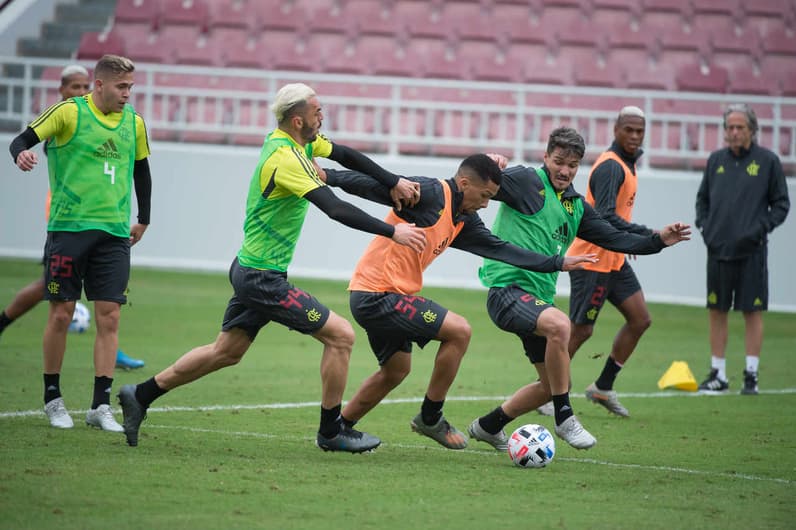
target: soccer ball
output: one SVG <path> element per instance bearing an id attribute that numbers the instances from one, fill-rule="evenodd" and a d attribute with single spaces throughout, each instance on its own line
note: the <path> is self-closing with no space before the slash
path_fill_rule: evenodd
<path id="1" fill-rule="evenodd" d="M 508 442 L 508 454 L 516 466 L 528 468 L 543 468 L 551 462 L 555 454 L 555 441 L 550 431 L 540 424 L 528 424 L 520 427 L 513 432 Z"/>
<path id="2" fill-rule="evenodd" d="M 90 320 L 91 316 L 88 308 L 80 302 L 76 302 L 72 320 L 69 327 L 69 331 L 75 333 L 84 333 L 90 326 Z"/>

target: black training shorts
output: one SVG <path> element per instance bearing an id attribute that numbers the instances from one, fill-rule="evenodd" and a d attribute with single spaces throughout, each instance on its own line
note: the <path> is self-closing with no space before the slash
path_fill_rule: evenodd
<path id="1" fill-rule="evenodd" d="M 525 353 L 533 363 L 543 363 L 545 359 L 546 339 L 545 337 L 534 334 L 539 316 L 546 309 L 554 306 L 541 300 L 530 294 L 517 285 L 510 285 L 505 287 L 496 287 L 490 288 L 487 298 L 487 307 L 488 313 L 493 322 L 502 330 L 515 334 L 521 339 Z"/>
<path id="2" fill-rule="evenodd" d="M 246 331 L 253 342 L 260 329 L 272 321 L 279 323 L 304 334 L 312 334 L 320 330 L 329 318 L 330 310 L 310 294 L 288 283 L 286 273 L 270 270 L 262 270 L 241 266 L 236 257 L 230 267 L 229 278 L 235 292 L 229 302 L 224 315 L 222 330 L 227 331 L 233 328 L 240 328 Z"/>
<path id="3" fill-rule="evenodd" d="M 755 253 L 743 259 L 727 261 L 717 259 L 708 252 L 707 265 L 707 308 L 728 312 L 732 306 L 737 311 L 750 312 L 768 310 L 768 285 L 767 246 L 759 248 Z"/>
<path id="4" fill-rule="evenodd" d="M 393 354 L 399 351 L 411 353 L 413 341 L 422 348 L 429 342 L 437 337 L 448 310 L 431 300 L 419 296 L 405 295 L 395 293 L 352 291 L 350 295 L 350 309 L 357 322 L 366 330 L 370 345 L 380 365 L 385 364 Z"/>
<path id="5" fill-rule="evenodd" d="M 110 301 L 122 304 L 127 302 L 126 293 L 130 272 L 130 239 L 114 236 L 100 230 L 89 230 L 77 232 L 56 231 L 48 232 L 44 255 L 45 300 L 78 301 L 84 288 L 87 300 L 94 301 Z"/>
<path id="6" fill-rule="evenodd" d="M 571 285 L 569 315 L 571 321 L 577 324 L 583 324 L 594 325 L 606 300 L 617 307 L 628 298 L 641 290 L 640 284 L 632 268 L 626 260 L 620 270 L 606 273 L 602 272 L 583 270 L 576 270 L 570 271 L 569 276 Z"/>

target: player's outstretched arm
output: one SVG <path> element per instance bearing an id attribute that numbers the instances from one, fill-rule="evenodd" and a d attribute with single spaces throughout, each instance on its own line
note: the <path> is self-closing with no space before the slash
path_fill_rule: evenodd
<path id="1" fill-rule="evenodd" d="M 578 270 L 583 269 L 585 263 L 595 263 L 599 261 L 595 254 L 585 254 L 587 255 L 568 256 L 564 257 L 564 262 L 562 266 L 562 271 L 567 271 Z"/>
<path id="2" fill-rule="evenodd" d="M 691 228 L 688 224 L 678 222 L 666 226 L 658 232 L 662 242 L 667 246 L 670 246 L 680 242 L 690 240 Z"/>
<path id="3" fill-rule="evenodd" d="M 388 188 L 395 208 L 400 211 L 402 206 L 414 206 L 419 199 L 420 195 L 419 185 L 392 173 L 379 165 L 365 155 L 356 150 L 340 144 L 333 143 L 332 151 L 328 158 L 337 162 L 346 168 L 363 173 L 375 179 Z"/>
<path id="4" fill-rule="evenodd" d="M 403 223 L 395 226 L 373 217 L 355 206 L 336 197 L 328 186 L 322 186 L 307 193 L 303 196 L 324 212 L 332 219 L 352 228 L 374 234 L 391 238 L 397 243 L 407 246 L 420 252 L 425 246 L 425 234 L 423 230 L 412 225 Z"/>

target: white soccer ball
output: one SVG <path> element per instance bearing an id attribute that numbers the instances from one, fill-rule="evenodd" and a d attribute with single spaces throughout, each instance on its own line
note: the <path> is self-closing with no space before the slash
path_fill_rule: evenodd
<path id="1" fill-rule="evenodd" d="M 534 424 L 527 424 L 516 429 L 508 440 L 508 453 L 515 465 L 527 468 L 543 468 L 551 462 L 555 454 L 555 441 L 549 430 L 542 425 Z"/>
<path id="2" fill-rule="evenodd" d="M 80 302 L 76 302 L 72 320 L 69 327 L 69 331 L 75 333 L 84 333 L 90 326 L 90 319 L 91 317 L 89 309 L 85 305 Z"/>

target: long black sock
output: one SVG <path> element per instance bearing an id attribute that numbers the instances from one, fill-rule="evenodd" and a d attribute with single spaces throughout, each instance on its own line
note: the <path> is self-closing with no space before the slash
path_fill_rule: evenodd
<path id="1" fill-rule="evenodd" d="M 622 365 L 618 364 L 611 356 L 609 356 L 598 379 L 595 381 L 595 385 L 602 390 L 612 390 L 615 379 L 622 368 Z"/>
<path id="2" fill-rule="evenodd" d="M 421 416 L 424 424 L 430 426 L 436 425 L 442 417 L 442 409 L 444 404 L 444 400 L 440 401 L 434 401 L 425 396 L 421 409 Z"/>
<path id="3" fill-rule="evenodd" d="M 497 434 L 506 425 L 511 422 L 514 418 L 507 415 L 502 408 L 499 406 L 489 413 L 478 420 L 481 427 L 489 434 Z"/>
<path id="4" fill-rule="evenodd" d="M 105 376 L 95 376 L 94 381 L 93 401 L 90 409 L 95 409 L 103 404 L 110 405 L 110 400 L 111 390 L 113 379 Z"/>
<path id="5" fill-rule="evenodd" d="M 559 425 L 570 417 L 574 415 L 569 398 L 569 392 L 559 395 L 553 395 L 552 397 L 555 413 L 555 419 L 556 425 Z"/>
<path id="6" fill-rule="evenodd" d="M 154 376 L 146 381 L 136 386 L 135 397 L 139 404 L 146 408 L 150 406 L 153 401 L 167 392 L 167 390 L 162 389 L 156 384 Z"/>
<path id="7" fill-rule="evenodd" d="M 327 438 L 332 438 L 339 433 L 341 424 L 340 421 L 341 403 L 330 409 L 321 408 L 321 413 L 319 434 Z"/>
<path id="8" fill-rule="evenodd" d="M 53 400 L 62 396 L 60 389 L 60 373 L 48 374 L 43 374 L 44 382 L 44 402 L 45 404 Z"/>
<path id="9" fill-rule="evenodd" d="M 9 318 L 7 314 L 6 314 L 4 310 L 0 315 L 0 333 L 9 325 L 13 322 L 13 319 Z"/>

